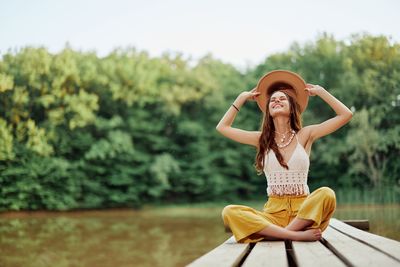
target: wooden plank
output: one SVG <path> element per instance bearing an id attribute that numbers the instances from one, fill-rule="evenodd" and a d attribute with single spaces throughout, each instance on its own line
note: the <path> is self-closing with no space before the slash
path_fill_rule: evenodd
<path id="1" fill-rule="evenodd" d="M 366 244 L 371 246 L 381 251 L 386 253 L 400 262 L 400 242 L 395 240 L 384 237 L 367 232 L 357 229 L 346 224 L 336 219 L 330 219 L 330 226 L 335 229 L 346 234 L 359 241 Z"/>
<path id="2" fill-rule="evenodd" d="M 323 243 L 338 256 L 348 265 L 358 267 L 365 267 L 372 266 L 370 267 L 383 266 L 400 266 L 400 263 L 396 260 L 383 253 L 342 233 L 331 227 L 328 227 L 323 234 Z"/>
<path id="3" fill-rule="evenodd" d="M 345 267 L 346 265 L 331 251 L 327 248 L 319 241 L 313 242 L 306 242 L 292 241 L 292 246 L 297 264 L 299 267 L 306 266 L 315 266 L 334 267 L 338 266 L 339 267 Z"/>
<path id="4" fill-rule="evenodd" d="M 245 255 L 246 255 L 250 248 L 250 244 L 246 243 L 237 243 L 233 236 L 227 240 L 222 244 L 199 258 L 194 261 L 186 266 L 193 267 L 211 267 L 237 266 Z"/>
<path id="5" fill-rule="evenodd" d="M 370 228 L 369 220 L 343 220 L 341 221 L 349 225 L 359 229 L 368 231 Z"/>
<path id="6" fill-rule="evenodd" d="M 256 244 L 242 266 L 245 267 L 257 267 L 261 266 L 266 267 L 270 266 L 277 267 L 288 267 L 288 260 L 286 254 L 285 244 L 284 241 L 261 241 L 256 243 Z"/>

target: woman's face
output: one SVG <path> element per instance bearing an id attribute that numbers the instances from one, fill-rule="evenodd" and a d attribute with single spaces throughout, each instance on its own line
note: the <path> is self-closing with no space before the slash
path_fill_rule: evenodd
<path id="1" fill-rule="evenodd" d="M 273 93 L 269 101 L 269 111 L 272 117 L 274 117 L 278 115 L 289 116 L 290 114 L 290 105 L 289 100 L 285 93 L 278 91 Z"/>

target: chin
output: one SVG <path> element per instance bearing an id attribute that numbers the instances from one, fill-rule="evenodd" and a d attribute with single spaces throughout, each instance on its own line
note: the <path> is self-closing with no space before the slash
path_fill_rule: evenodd
<path id="1" fill-rule="evenodd" d="M 279 111 L 272 112 L 271 115 L 273 117 L 282 116 L 289 117 L 290 113 L 287 111 L 281 110 L 283 111 L 277 110 Z"/>

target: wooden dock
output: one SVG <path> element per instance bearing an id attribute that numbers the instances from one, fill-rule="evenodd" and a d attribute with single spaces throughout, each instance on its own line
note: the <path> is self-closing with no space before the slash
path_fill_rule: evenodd
<path id="1" fill-rule="evenodd" d="M 323 233 L 322 240 L 314 242 L 282 241 L 261 241 L 256 243 L 248 244 L 237 243 L 233 236 L 217 247 L 186 266 L 193 267 L 208 267 L 241 266 L 245 267 L 268 266 L 278 267 L 283 266 L 287 267 L 300 266 L 321 266 L 325 267 L 336 266 L 385 267 L 400 266 L 400 242 L 361 230 L 337 219 L 334 218 L 330 220 L 330 225 Z M 365 224 L 361 224 L 360 228 L 365 228 Z"/>

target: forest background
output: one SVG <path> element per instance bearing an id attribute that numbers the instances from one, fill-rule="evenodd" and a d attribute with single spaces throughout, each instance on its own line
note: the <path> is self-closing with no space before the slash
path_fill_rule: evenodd
<path id="1" fill-rule="evenodd" d="M 301 45 L 295 41 L 287 51 L 270 55 L 259 65 L 241 70 L 208 54 L 196 62 L 178 53 L 166 53 L 158 57 L 150 57 L 148 53 L 131 48 L 117 49 L 102 58 L 94 52 L 76 51 L 67 46 L 62 52 L 52 54 L 45 47 L 28 47 L 3 54 L 0 60 L 0 210 L 62 210 L 96 208 L 140 207 L 148 203 L 190 203 L 210 201 L 230 201 L 238 199 L 265 199 L 266 178 L 256 174 L 254 165 L 256 151 L 253 147 L 237 143 L 220 135 L 214 128 L 240 92 L 254 88 L 261 76 L 274 69 L 287 69 L 298 73 L 309 83 L 322 85 L 355 113 L 351 122 L 334 133 L 319 140 L 313 145 L 309 182 L 311 190 L 321 186 L 329 186 L 340 192 L 377 190 L 377 200 L 385 200 L 389 194 L 391 201 L 400 202 L 400 46 L 386 37 L 358 33 L 345 40 L 336 40 L 332 35 L 322 34 L 313 41 Z M 255 102 L 248 102 L 241 109 L 232 126 L 248 130 L 260 130 L 262 115 Z M 303 118 L 303 125 L 318 123 L 335 116 L 334 111 L 318 97 L 311 97 Z"/>

